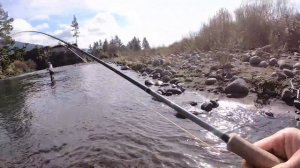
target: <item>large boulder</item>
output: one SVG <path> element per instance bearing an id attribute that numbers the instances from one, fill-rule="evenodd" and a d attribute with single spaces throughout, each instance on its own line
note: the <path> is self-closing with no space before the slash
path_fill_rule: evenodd
<path id="1" fill-rule="evenodd" d="M 289 64 L 285 61 L 283 60 L 279 60 L 278 63 L 280 69 L 287 69 L 292 70 L 293 68 L 293 66 Z"/>
<path id="2" fill-rule="evenodd" d="M 269 61 L 269 65 L 272 66 L 273 66 L 277 65 L 278 61 L 276 58 L 271 58 Z"/>
<path id="3" fill-rule="evenodd" d="M 261 61 L 258 66 L 260 67 L 267 68 L 268 67 L 268 63 L 265 61 Z"/>
<path id="4" fill-rule="evenodd" d="M 258 66 L 259 64 L 262 60 L 261 58 L 257 56 L 252 56 L 254 57 L 251 57 L 249 61 L 252 66 Z"/>
<path id="5" fill-rule="evenodd" d="M 229 96 L 233 98 L 242 98 L 247 96 L 249 92 L 248 86 L 245 80 L 240 78 L 237 79 L 230 83 L 226 86 L 224 92 Z"/>
<path id="6" fill-rule="evenodd" d="M 294 76 L 294 75 L 293 71 L 292 71 L 288 69 L 283 69 L 283 73 L 289 78 L 293 78 Z"/>
<path id="7" fill-rule="evenodd" d="M 217 81 L 217 79 L 215 78 L 208 78 L 207 80 L 206 78 L 205 84 L 208 85 L 212 85 L 216 83 Z"/>

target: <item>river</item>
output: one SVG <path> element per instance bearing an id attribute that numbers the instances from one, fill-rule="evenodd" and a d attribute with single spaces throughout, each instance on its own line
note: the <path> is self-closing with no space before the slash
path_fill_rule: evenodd
<path id="1" fill-rule="evenodd" d="M 197 125 L 186 119 L 180 119 L 175 117 L 176 112 L 165 105 L 152 99 L 149 95 L 99 64 L 80 64 L 55 68 L 55 85 L 51 85 L 50 79 L 46 71 L 40 71 L 18 77 L 0 81 L 0 167 L 127 167 L 240 167 L 241 159 L 226 150 L 226 145 L 220 140 Z M 289 115 L 279 114 L 272 118 L 266 116 L 256 110 L 251 103 L 242 103 L 234 101 L 223 100 L 219 102 L 221 106 L 208 113 L 199 114 L 199 117 L 217 127 L 221 130 L 228 133 L 237 133 L 251 141 L 255 141 L 273 133 L 287 126 L 295 126 L 295 119 Z M 189 106 L 189 101 L 205 102 L 209 96 L 187 90 L 183 95 L 168 97 L 172 100 L 190 111 L 202 111 L 197 107 Z M 133 78 L 142 82 L 146 79 L 131 71 L 124 72 Z M 173 122 L 184 129 L 179 128 L 169 121 Z M 191 134 L 198 137 L 196 140 Z"/>

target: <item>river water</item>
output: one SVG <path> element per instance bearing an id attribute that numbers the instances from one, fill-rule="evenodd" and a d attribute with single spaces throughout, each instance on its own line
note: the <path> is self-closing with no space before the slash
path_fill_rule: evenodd
<path id="1" fill-rule="evenodd" d="M 0 167 L 109 167 L 240 167 L 242 160 L 226 150 L 226 145 L 213 135 L 209 133 L 187 119 L 180 119 L 175 117 L 176 112 L 163 104 L 152 99 L 149 95 L 99 64 L 81 64 L 55 68 L 55 85 L 51 85 L 50 79 L 46 71 L 40 71 L 15 78 L 0 81 Z M 237 133 L 251 141 L 255 141 L 273 133 L 287 126 L 295 126 L 294 118 L 288 115 L 278 114 L 274 118 L 270 118 L 255 110 L 251 104 L 247 104 L 224 100 L 220 102 L 220 106 L 209 113 L 200 114 L 199 117 L 217 127 L 221 130 L 228 133 Z M 202 111 L 197 107 L 189 106 L 189 101 L 205 102 L 209 96 L 187 90 L 183 95 L 170 97 L 170 99 L 187 109 L 191 111 Z M 126 74 L 142 82 L 145 80 L 133 72 L 126 70 Z M 185 129 L 185 132 L 170 122 L 171 121 Z M 193 134 L 198 140 L 189 134 Z"/>

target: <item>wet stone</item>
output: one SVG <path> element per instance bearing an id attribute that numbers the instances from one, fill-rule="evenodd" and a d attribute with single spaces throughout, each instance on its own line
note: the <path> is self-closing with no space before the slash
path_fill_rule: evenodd
<path id="1" fill-rule="evenodd" d="M 198 103 L 194 101 L 193 101 L 189 103 L 191 106 L 197 106 Z"/>

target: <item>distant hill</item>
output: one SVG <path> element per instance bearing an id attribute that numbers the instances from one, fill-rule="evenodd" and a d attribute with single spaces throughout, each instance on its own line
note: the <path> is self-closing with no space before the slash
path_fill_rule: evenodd
<path id="1" fill-rule="evenodd" d="M 44 47 L 45 46 L 35 44 L 27 43 L 26 43 L 15 41 L 15 45 L 14 43 L 13 47 L 22 48 L 25 46 L 26 46 L 26 49 L 24 50 L 29 51 L 37 47 L 40 48 Z"/>

